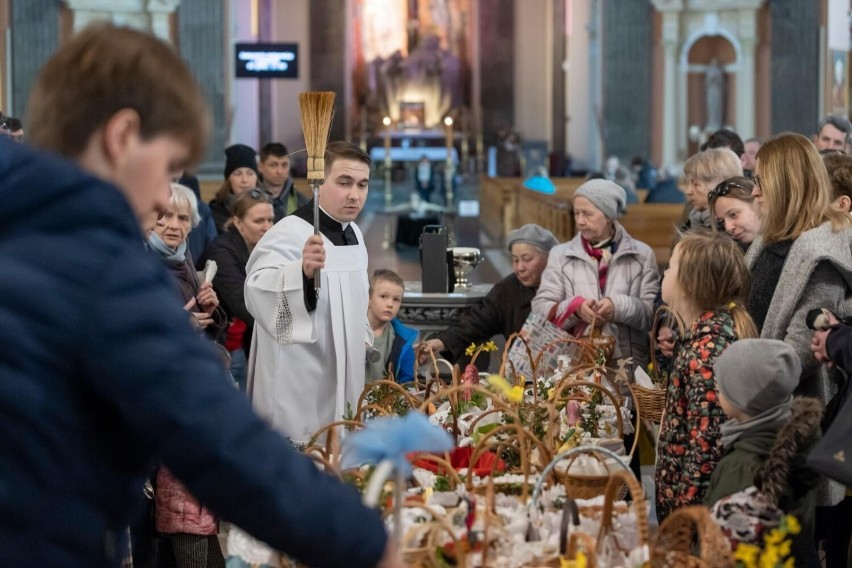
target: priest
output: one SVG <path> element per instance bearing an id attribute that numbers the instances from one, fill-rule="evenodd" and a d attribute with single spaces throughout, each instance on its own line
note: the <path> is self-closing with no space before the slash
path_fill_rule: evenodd
<path id="1" fill-rule="evenodd" d="M 343 418 L 349 408 L 354 409 L 364 385 L 367 315 L 369 292 L 366 249 L 360 229 L 354 222 L 366 202 L 371 162 L 369 156 L 352 143 L 330 142 L 326 148 L 324 181 L 319 190 L 320 234 L 314 235 L 312 201 L 276 224 L 257 244 L 248 261 L 245 289 L 246 304 L 256 321 L 249 360 L 249 390 L 255 409 L 297 446 L 305 446 L 313 432 L 328 423 Z"/>

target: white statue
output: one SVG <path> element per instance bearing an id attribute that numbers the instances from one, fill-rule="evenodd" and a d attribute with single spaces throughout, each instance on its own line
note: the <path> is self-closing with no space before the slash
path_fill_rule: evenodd
<path id="1" fill-rule="evenodd" d="M 723 124 L 725 89 L 725 82 L 724 71 L 715 56 L 705 70 L 705 82 L 706 104 L 707 122 L 705 128 L 706 131 L 713 132 L 722 128 Z"/>

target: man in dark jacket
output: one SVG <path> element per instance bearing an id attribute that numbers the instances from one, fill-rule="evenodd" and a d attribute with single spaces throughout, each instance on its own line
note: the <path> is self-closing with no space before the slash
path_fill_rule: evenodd
<path id="1" fill-rule="evenodd" d="M 551 232 L 537 225 L 529 224 L 508 233 L 507 243 L 512 259 L 513 273 L 495 285 L 478 307 L 464 315 L 460 322 L 424 342 L 425 347 L 418 350 L 421 365 L 429 361 L 429 351 L 440 352 L 450 361 L 457 361 L 471 343 L 481 343 L 496 335 L 502 334 L 507 337 L 521 329 L 531 311 L 531 304 L 541 280 L 541 274 L 546 266 L 550 249 L 560 243 Z"/>
<path id="2" fill-rule="evenodd" d="M 262 178 L 259 186 L 267 192 L 272 200 L 273 208 L 276 222 L 308 203 L 311 198 L 298 191 L 294 184 L 291 174 L 290 160 L 286 146 L 277 142 L 271 142 L 266 144 L 261 148 L 258 168 Z"/>
<path id="3" fill-rule="evenodd" d="M 0 358 L 0 558 L 9 566 L 118 566 L 129 521 L 141 510 L 143 479 L 149 465 L 158 457 L 204 504 L 271 545 L 312 566 L 400 566 L 391 554 L 379 514 L 360 505 L 356 492 L 323 475 L 253 414 L 248 402 L 223 381 L 214 350 L 194 333 L 162 265 L 141 250 L 139 221 L 168 204 L 170 175 L 202 156 L 206 129 L 204 98 L 178 54 L 154 37 L 131 29 L 102 26 L 87 29 L 66 42 L 42 69 L 29 101 L 32 144 L 72 159 L 73 163 L 0 139 L 0 266 L 0 317 L 7 333 Z"/>

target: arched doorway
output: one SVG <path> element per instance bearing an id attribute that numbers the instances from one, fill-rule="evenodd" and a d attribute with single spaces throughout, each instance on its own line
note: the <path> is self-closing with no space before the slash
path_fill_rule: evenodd
<path id="1" fill-rule="evenodd" d="M 688 155 L 694 154 L 705 137 L 714 131 L 724 127 L 732 127 L 737 124 L 736 107 L 738 50 L 733 42 L 722 35 L 710 36 L 705 35 L 696 39 L 686 54 L 686 83 L 687 99 L 685 124 L 688 134 Z"/>

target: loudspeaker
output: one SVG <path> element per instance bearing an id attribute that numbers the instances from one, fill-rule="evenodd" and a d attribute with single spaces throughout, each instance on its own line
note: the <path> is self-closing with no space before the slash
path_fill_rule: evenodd
<path id="1" fill-rule="evenodd" d="M 440 225 L 429 225 L 424 227 L 420 237 L 421 280 L 423 293 L 445 293 L 452 292 L 454 288 L 454 276 L 452 250 L 448 250 L 448 233 L 446 228 Z"/>

